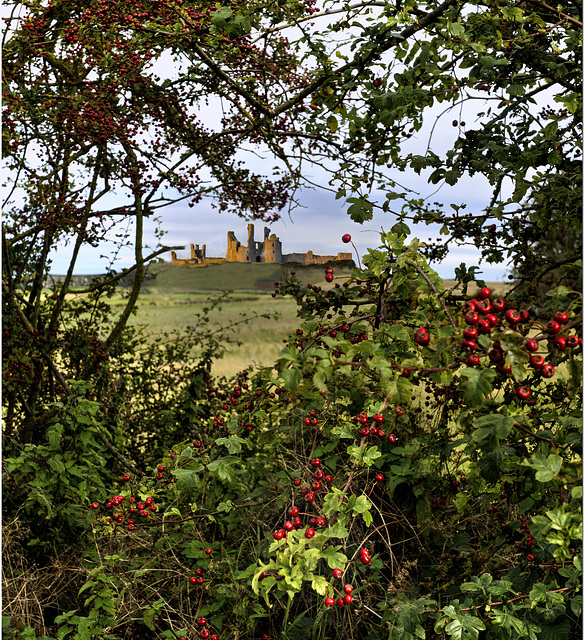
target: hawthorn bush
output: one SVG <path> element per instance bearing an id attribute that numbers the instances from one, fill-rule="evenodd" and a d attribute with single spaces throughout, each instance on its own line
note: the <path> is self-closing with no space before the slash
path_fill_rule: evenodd
<path id="1" fill-rule="evenodd" d="M 457 287 L 447 292 L 421 253 L 418 240 L 407 243 L 403 227 L 381 236 L 381 245 L 363 257 L 363 268 L 344 281 L 326 289 L 319 284 L 303 285 L 291 274 L 278 285 L 275 295 L 292 295 L 298 300 L 299 328 L 288 340 L 275 367 L 244 373 L 226 384 L 211 380 L 201 388 L 198 407 L 206 412 L 189 418 L 195 438 L 177 442 L 142 474 L 127 472 L 107 487 L 85 475 L 84 496 L 67 460 L 73 437 L 88 439 L 100 422 L 81 388 L 71 389 L 72 402 L 62 410 L 51 437 L 52 453 L 39 447 L 5 463 L 10 474 L 60 464 L 59 483 L 77 492 L 58 517 L 86 531 L 84 575 L 76 605 L 54 617 L 58 638 L 104 637 L 343 638 L 570 638 L 581 632 L 581 294 L 560 286 L 549 292 L 544 307 L 517 304 L 513 294 L 498 298 L 479 281 L 474 299 Z M 29 495 L 35 483 L 46 489 L 56 479 L 50 473 L 26 484 Z M 64 414 L 77 416 L 76 434 L 69 433 Z M 97 457 L 104 447 L 95 439 L 89 443 Z M 36 637 L 30 627 L 14 637 Z M 67 436 L 67 452 L 58 455 Z"/>

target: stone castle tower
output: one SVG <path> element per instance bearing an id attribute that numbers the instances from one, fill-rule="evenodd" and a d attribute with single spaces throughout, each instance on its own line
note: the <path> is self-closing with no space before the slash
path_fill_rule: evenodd
<path id="1" fill-rule="evenodd" d="M 248 224 L 248 239 L 247 246 L 242 245 L 237 239 L 233 231 L 229 231 L 227 235 L 227 247 L 226 260 L 233 262 L 265 262 L 278 263 L 282 262 L 282 247 L 281 242 L 275 234 L 270 234 L 269 228 L 264 227 L 264 237 L 263 242 L 256 242 L 254 236 L 254 224 Z"/>

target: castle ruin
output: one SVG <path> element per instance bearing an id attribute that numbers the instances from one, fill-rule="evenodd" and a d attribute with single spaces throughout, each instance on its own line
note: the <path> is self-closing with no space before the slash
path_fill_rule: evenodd
<path id="1" fill-rule="evenodd" d="M 341 252 L 334 256 L 330 255 L 324 256 L 314 255 L 312 251 L 304 253 L 283 254 L 281 240 L 274 234 L 270 234 L 270 228 L 264 227 L 263 241 L 254 241 L 254 224 L 248 224 L 248 238 L 247 246 L 238 241 L 233 231 L 227 231 L 227 252 L 225 258 L 211 258 L 206 256 L 206 245 L 201 246 L 191 244 L 191 259 L 185 259 L 177 258 L 176 252 L 171 251 L 172 264 L 192 266 L 199 266 L 229 262 L 266 263 L 279 263 L 294 262 L 307 265 L 313 265 L 324 264 L 331 261 L 352 260 L 352 254 L 348 252 Z"/>

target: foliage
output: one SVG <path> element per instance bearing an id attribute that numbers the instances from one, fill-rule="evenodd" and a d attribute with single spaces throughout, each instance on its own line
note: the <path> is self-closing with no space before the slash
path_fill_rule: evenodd
<path id="1" fill-rule="evenodd" d="M 249 3 L 225 6 L 191 2 L 54 1 L 34 4 L 14 2 L 4 38 L 4 152 L 14 179 L 3 229 L 4 527 L 10 532 L 8 596 L 3 632 L 13 638 L 280 638 L 569 638 L 581 631 L 581 425 L 582 389 L 581 294 L 572 287 L 581 279 L 580 18 L 577 4 L 554 8 L 540 1 L 363 4 Z M 226 382 L 213 379 L 209 368 L 231 338 L 208 327 L 208 308 L 186 336 L 150 341 L 127 321 L 137 306 L 148 263 L 170 247 L 145 252 L 144 223 L 162 205 L 213 198 L 218 208 L 270 220 L 292 201 L 306 159 L 326 169 L 353 219 L 362 222 L 402 201 L 395 220 L 349 279 L 325 273 L 332 290 L 286 275 L 274 292 L 297 300 L 299 324 L 274 365 Z M 452 215 L 397 187 L 394 170 L 413 170 L 437 186 L 481 176 L 490 184 L 491 201 L 482 212 L 463 213 L 463 203 L 452 204 Z M 448 292 L 430 265 L 454 244 L 470 242 L 487 262 L 512 261 L 520 285 L 501 300 L 485 289 L 477 265 L 457 267 L 458 285 Z M 119 232 L 120 219 L 131 230 L 117 240 L 134 248 L 134 264 L 118 274 L 113 269 L 73 296 L 70 283 L 80 252 Z M 407 144 L 435 103 L 464 114 L 474 98 L 487 102 L 472 129 L 456 116 L 456 141 L 444 152 L 410 153 Z M 45 289 L 51 253 L 66 241 L 74 248 L 66 281 Z M 447 242 L 431 247 L 410 236 L 409 221 L 438 225 Z M 274 169 L 259 176 L 241 162 L 240 152 L 250 148 L 271 157 Z M 18 608 L 18 596 L 37 584 L 40 618 Z M 121 312 L 109 305 L 116 286 L 128 277 L 132 284 Z M 206 102 L 225 107 L 216 128 L 201 123 Z M 559 217 L 575 238 L 559 247 L 555 237 Z M 177 77 L 159 79 L 156 69 L 172 59 Z M 321 31 L 309 24 L 321 16 L 330 21 Z M 72 577 L 51 588 L 54 573 Z M 473 282 L 480 287 L 476 299 L 467 294 Z M 549 104 L 538 111 L 535 100 L 545 96 Z"/>

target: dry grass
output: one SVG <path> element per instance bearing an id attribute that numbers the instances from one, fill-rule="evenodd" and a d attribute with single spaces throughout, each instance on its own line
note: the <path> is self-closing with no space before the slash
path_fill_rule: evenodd
<path id="1" fill-rule="evenodd" d="M 58 612 L 62 606 L 64 599 L 68 599 L 72 593 L 76 593 L 78 589 L 75 584 L 81 585 L 84 581 L 80 558 L 74 550 L 68 549 L 52 557 L 51 563 L 45 566 L 32 565 L 26 558 L 23 546 L 29 536 L 20 527 L 20 523 L 16 520 L 7 524 L 3 522 L 2 541 L 2 615 L 11 618 L 10 627 L 15 629 L 19 627 L 31 627 L 41 635 L 47 635 L 49 631 L 46 618 L 49 611 Z"/>

